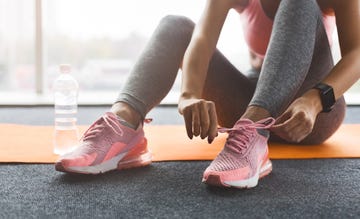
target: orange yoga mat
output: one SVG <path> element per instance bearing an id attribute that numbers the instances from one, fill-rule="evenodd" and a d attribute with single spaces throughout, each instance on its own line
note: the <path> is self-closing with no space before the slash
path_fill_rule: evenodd
<path id="1" fill-rule="evenodd" d="M 212 160 L 222 148 L 227 136 L 226 134 L 221 134 L 212 144 L 208 144 L 206 140 L 202 140 L 198 138 L 191 140 L 187 138 L 184 126 L 167 126 L 146 125 L 145 130 L 148 141 L 149 147 L 152 152 L 154 157 L 154 161 L 196 160 Z M 53 163 L 58 157 L 52 153 L 53 126 L 32 126 L 9 124 L 0 124 L 0 137 L 1 141 L 0 148 L 0 162 L 42 163 Z M 360 124 L 355 125 L 343 125 L 331 138 L 321 145 L 301 145 L 301 146 L 281 144 L 270 144 L 270 157 L 273 159 L 298 159 L 321 158 L 360 158 Z M 81 126 L 79 131 L 84 132 L 87 127 Z"/>

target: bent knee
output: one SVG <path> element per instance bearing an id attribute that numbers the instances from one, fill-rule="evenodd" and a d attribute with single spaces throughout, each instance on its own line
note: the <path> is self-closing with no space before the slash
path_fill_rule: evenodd
<path id="1" fill-rule="evenodd" d="M 160 39 L 176 41 L 178 43 L 188 43 L 188 41 L 190 41 L 195 24 L 188 18 L 184 16 L 172 15 L 167 15 L 161 19 L 156 31 L 158 33 L 158 37 L 160 37 Z"/>
<path id="2" fill-rule="evenodd" d="M 310 19 L 311 17 L 316 18 L 318 18 L 320 14 L 321 16 L 321 11 L 318 5 L 316 0 L 284 0 L 280 2 L 280 4 L 279 8 L 285 13 L 290 14 L 296 17 L 301 20 L 302 19 Z"/>
<path id="3" fill-rule="evenodd" d="M 160 20 L 160 24 L 165 25 L 167 25 L 178 29 L 179 28 L 192 28 L 196 25 L 195 24 L 192 20 L 185 16 L 177 15 L 166 15 Z"/>

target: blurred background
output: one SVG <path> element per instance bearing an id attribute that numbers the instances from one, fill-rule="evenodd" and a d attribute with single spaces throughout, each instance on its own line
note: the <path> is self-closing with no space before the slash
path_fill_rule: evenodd
<path id="1" fill-rule="evenodd" d="M 115 99 L 136 60 L 161 18 L 169 14 L 185 15 L 195 22 L 198 20 L 206 0 L 133 0 L 129 1 L 117 0 L 0 0 L 0 104 L 7 105 L 12 104 L 27 105 L 52 104 L 52 94 L 51 89 L 54 78 L 59 74 L 58 65 L 64 63 L 70 64 L 73 69 L 73 74 L 78 80 L 80 85 L 79 104 L 111 104 Z M 217 47 L 230 59 L 233 64 L 243 71 L 249 68 L 248 50 L 242 36 L 241 25 L 239 16 L 235 11 L 231 11 L 226 22 Z M 345 95 L 349 104 L 360 104 L 360 84 L 359 82 Z M 178 98 L 180 86 L 180 77 L 178 77 L 172 91 L 164 100 L 162 104 L 176 104 Z M 334 43 L 333 52 L 335 61 L 338 61 L 340 57 L 336 33 L 334 33 Z"/>

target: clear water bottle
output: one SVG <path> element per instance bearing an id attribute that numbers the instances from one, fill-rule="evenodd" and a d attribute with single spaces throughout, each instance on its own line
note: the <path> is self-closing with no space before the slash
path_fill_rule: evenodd
<path id="1" fill-rule="evenodd" d="M 54 149 L 54 153 L 61 155 L 74 150 L 78 143 L 79 137 L 79 133 L 77 125 L 77 100 L 79 87 L 78 83 L 75 78 L 71 74 L 71 69 L 70 65 L 63 64 L 59 66 L 60 74 L 55 80 L 53 86 L 54 98 L 55 118 Z"/>

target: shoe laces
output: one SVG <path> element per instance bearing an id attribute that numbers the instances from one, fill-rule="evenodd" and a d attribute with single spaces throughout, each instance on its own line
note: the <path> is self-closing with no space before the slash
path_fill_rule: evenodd
<path id="1" fill-rule="evenodd" d="M 93 138 L 99 135 L 103 131 L 105 127 L 109 127 L 115 133 L 121 136 L 123 136 L 124 132 L 113 119 L 110 118 L 110 116 L 103 115 L 102 117 L 98 119 L 95 123 L 90 126 L 89 128 L 84 134 L 82 138 L 83 141 L 85 141 Z"/>
<path id="2" fill-rule="evenodd" d="M 124 132 L 112 118 L 111 120 L 111 116 L 104 115 L 99 119 L 94 123 L 94 124 L 90 126 L 83 136 L 82 139 L 84 141 L 91 139 L 99 135 L 99 133 L 101 133 L 105 127 L 110 127 L 113 131 L 115 133 L 118 135 L 123 136 Z M 148 123 L 152 122 L 152 118 L 145 118 L 144 121 L 144 123 Z"/>
<path id="3" fill-rule="evenodd" d="M 229 133 L 229 135 L 226 141 L 225 147 L 235 152 L 236 153 L 244 154 L 247 150 L 249 144 L 256 134 L 256 130 L 261 129 L 265 130 L 270 128 L 274 123 L 275 119 L 271 117 L 269 117 L 256 122 L 252 122 L 251 120 L 245 119 L 241 119 L 237 121 L 233 128 L 220 128 L 217 130 L 221 133 L 225 133 L 225 132 Z"/>

